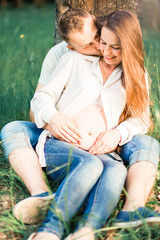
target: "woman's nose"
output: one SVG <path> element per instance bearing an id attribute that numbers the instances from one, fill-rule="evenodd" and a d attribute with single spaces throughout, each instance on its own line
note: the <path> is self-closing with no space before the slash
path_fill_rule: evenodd
<path id="1" fill-rule="evenodd" d="M 111 51 L 110 47 L 106 46 L 104 50 L 104 54 L 108 56 L 110 55 Z"/>

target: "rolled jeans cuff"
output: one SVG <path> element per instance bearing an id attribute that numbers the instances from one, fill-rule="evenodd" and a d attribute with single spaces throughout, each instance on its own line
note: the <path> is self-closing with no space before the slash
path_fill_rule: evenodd
<path id="1" fill-rule="evenodd" d="M 152 163 L 157 169 L 158 167 L 159 160 L 159 156 L 156 152 L 147 150 L 145 149 L 140 149 L 142 150 L 135 151 L 132 155 L 130 161 L 130 167 L 135 163 L 141 161 L 145 161 L 149 162 L 148 161 Z"/>
<path id="2" fill-rule="evenodd" d="M 3 139 L 2 144 L 4 148 L 4 153 L 6 158 L 8 159 L 9 154 L 13 151 L 20 148 L 26 148 L 33 149 L 31 144 L 30 141 L 30 140 L 26 134 L 22 132 L 18 133 L 17 133 L 10 136 L 5 139 Z"/>

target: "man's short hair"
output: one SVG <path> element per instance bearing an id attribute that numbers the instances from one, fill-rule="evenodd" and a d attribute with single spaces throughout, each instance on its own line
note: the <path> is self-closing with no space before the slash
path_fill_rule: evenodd
<path id="1" fill-rule="evenodd" d="M 84 25 L 83 18 L 87 18 L 89 15 L 90 14 L 86 11 L 80 8 L 71 8 L 64 12 L 60 17 L 58 23 L 58 31 L 63 40 L 65 40 L 68 44 L 69 42 L 69 37 L 68 37 L 70 32 L 73 31 L 77 31 L 81 32 L 83 29 Z"/>

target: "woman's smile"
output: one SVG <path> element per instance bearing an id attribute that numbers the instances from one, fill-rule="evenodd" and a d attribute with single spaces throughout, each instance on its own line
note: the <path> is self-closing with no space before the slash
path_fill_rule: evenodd
<path id="1" fill-rule="evenodd" d="M 111 57 L 104 56 L 105 59 L 107 60 L 111 60 L 115 59 L 115 56 Z"/>

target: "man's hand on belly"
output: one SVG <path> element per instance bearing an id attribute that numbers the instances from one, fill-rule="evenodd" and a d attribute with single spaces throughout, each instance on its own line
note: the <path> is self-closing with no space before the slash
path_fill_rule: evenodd
<path id="1" fill-rule="evenodd" d="M 93 146 L 89 149 L 89 153 L 97 155 L 100 154 L 102 154 L 114 151 L 117 147 L 120 141 L 121 137 L 119 132 L 115 129 L 111 130 L 105 131 L 101 133 L 100 133 L 95 142 Z"/>
<path id="2" fill-rule="evenodd" d="M 74 122 L 70 116 L 64 114 L 58 113 L 57 113 L 52 116 L 52 117 L 49 124 L 50 124 L 50 133 L 56 138 L 60 140 L 63 140 L 70 143 L 75 143 L 75 144 L 81 141 L 81 138 L 78 130 Z"/>

